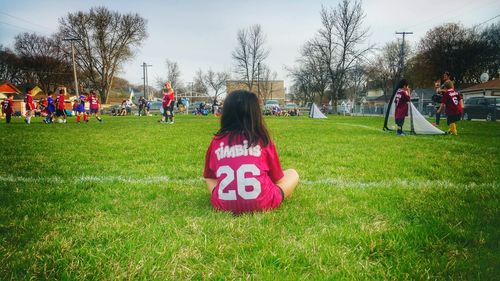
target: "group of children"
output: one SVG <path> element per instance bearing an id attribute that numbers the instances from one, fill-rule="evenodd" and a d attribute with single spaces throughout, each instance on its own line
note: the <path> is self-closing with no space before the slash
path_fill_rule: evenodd
<path id="1" fill-rule="evenodd" d="M 38 108 L 40 111 L 42 116 L 46 116 L 42 121 L 47 124 L 53 123 L 57 118 L 60 123 L 67 123 L 67 114 L 65 104 L 65 91 L 61 89 L 55 97 L 53 92 L 49 93 L 46 99 L 42 99 L 38 104 Z M 100 105 L 99 99 L 97 95 L 94 91 L 90 91 L 90 93 L 80 95 L 74 102 L 73 110 L 75 113 L 77 123 L 89 121 L 88 115 L 92 115 L 100 122 L 102 122 L 99 111 Z M 32 95 L 31 90 L 28 90 L 25 99 L 25 107 L 26 111 L 24 120 L 26 124 L 31 124 L 31 120 L 34 115 L 37 108 Z M 6 117 L 6 122 L 10 123 L 12 115 L 14 115 L 14 105 L 13 96 L 9 95 L 2 103 L 2 109 Z M 89 102 L 89 114 L 87 112 L 85 108 L 85 103 Z"/>
<path id="2" fill-rule="evenodd" d="M 447 123 L 449 127 L 448 134 L 458 135 L 457 125 L 456 124 L 461 118 L 464 106 L 462 95 L 455 90 L 454 83 L 451 81 L 449 72 L 444 72 L 443 77 L 444 82 L 442 85 L 438 79 L 435 83 L 436 91 L 437 95 L 440 95 L 436 112 L 436 125 L 439 125 L 440 115 L 444 108 L 447 118 Z M 406 79 L 402 79 L 398 85 L 398 89 L 394 97 L 395 109 L 395 122 L 397 126 L 397 135 L 401 136 L 405 135 L 402 129 L 405 119 L 408 114 L 408 105 L 411 100 L 411 91 L 408 85 L 408 81 Z"/>

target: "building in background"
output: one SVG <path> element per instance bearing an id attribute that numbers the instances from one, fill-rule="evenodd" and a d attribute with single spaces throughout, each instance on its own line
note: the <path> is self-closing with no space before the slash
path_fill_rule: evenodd
<path id="1" fill-rule="evenodd" d="M 271 80 L 267 81 L 260 81 L 259 85 L 256 81 L 251 90 L 249 91 L 256 93 L 263 103 L 266 100 L 277 100 L 281 105 L 285 105 L 285 89 L 283 80 Z M 226 80 L 226 95 L 236 90 L 248 90 L 247 85 L 241 80 Z"/>

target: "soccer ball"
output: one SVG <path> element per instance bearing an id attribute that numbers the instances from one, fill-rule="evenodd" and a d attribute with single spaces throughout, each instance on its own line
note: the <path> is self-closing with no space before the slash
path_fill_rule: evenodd
<path id="1" fill-rule="evenodd" d="M 62 119 L 58 119 L 58 123 L 63 123 L 65 121 Z"/>

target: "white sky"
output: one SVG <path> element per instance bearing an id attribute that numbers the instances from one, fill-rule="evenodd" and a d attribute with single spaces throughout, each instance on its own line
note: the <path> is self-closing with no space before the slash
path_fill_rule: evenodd
<path id="1" fill-rule="evenodd" d="M 114 0 L 103 1 L 93 0 L 66 1 L 58 0 L 0 0 L 0 44 L 12 48 L 14 35 L 23 32 L 35 32 L 48 36 L 57 31 L 58 19 L 65 16 L 68 12 L 87 11 L 92 7 L 101 6 L 123 13 L 136 12 L 148 20 L 148 30 L 149 36 L 137 53 L 134 59 L 126 63 L 120 76 L 135 84 L 142 84 L 142 61 L 152 65 L 149 69 L 149 83 L 154 86 L 155 78 L 166 76 L 165 58 L 179 62 L 183 82 L 190 82 L 198 69 L 205 71 L 211 68 L 216 71 L 230 71 L 233 65 L 231 54 L 235 47 L 237 30 L 255 24 L 261 24 L 267 37 L 267 45 L 271 51 L 266 62 L 273 71 L 278 71 L 278 79 L 284 79 L 288 88 L 285 66 L 292 66 L 303 43 L 314 36 L 320 25 L 319 13 L 322 5 L 335 7 L 340 0 L 256 0 L 252 1 L 242 0 L 186 0 L 144 1 Z M 411 31 L 415 34 L 406 37 L 414 45 L 432 27 L 448 22 L 460 22 L 466 26 L 470 26 L 482 23 L 500 14 L 500 0 L 446 0 L 442 1 L 418 0 L 365 0 L 362 5 L 366 15 L 365 24 L 370 30 L 369 42 L 381 46 L 396 39 L 395 31 Z M 492 23 L 500 19 L 497 18 L 487 23 Z"/>

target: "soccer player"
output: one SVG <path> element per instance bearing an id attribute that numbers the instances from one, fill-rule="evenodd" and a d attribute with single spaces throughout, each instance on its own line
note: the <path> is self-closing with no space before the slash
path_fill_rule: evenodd
<path id="1" fill-rule="evenodd" d="M 54 106 L 53 92 L 49 92 L 47 99 L 47 106 L 46 110 L 47 114 L 46 118 L 44 120 L 45 123 L 48 124 L 53 122 L 53 116 L 56 109 L 55 104 Z"/>
<path id="2" fill-rule="evenodd" d="M 102 122 L 99 111 L 100 106 L 100 102 L 98 97 L 94 90 L 92 90 L 91 89 L 90 94 L 87 99 L 89 101 L 90 115 L 94 115 L 99 122 Z M 86 122 L 90 121 L 89 120 L 87 117 Z"/>
<path id="3" fill-rule="evenodd" d="M 279 159 L 275 146 L 270 137 L 263 120 L 258 98 L 253 92 L 239 90 L 232 92 L 226 99 L 221 118 L 221 127 L 212 140 L 206 153 L 204 173 L 204 177 L 211 195 L 211 201 L 213 208 L 217 210 L 230 211 L 236 214 L 247 212 L 263 211 L 278 208 L 283 200 L 291 195 L 299 180 L 299 175 L 295 170 L 291 169 L 283 171 Z"/>
<path id="4" fill-rule="evenodd" d="M 410 95 L 410 89 L 408 86 L 408 82 L 406 79 L 402 79 L 398 85 L 398 89 L 395 95 L 394 101 L 395 105 L 395 122 L 397 126 L 397 136 L 404 136 L 403 127 L 405 118 L 408 114 L 408 104 L 411 100 Z"/>
<path id="5" fill-rule="evenodd" d="M 62 117 L 63 119 L 63 123 L 66 123 L 67 115 L 65 109 L 65 92 L 62 88 L 61 90 L 60 88 L 58 96 L 56 98 L 56 115 L 58 118 Z"/>
<path id="6" fill-rule="evenodd" d="M 12 115 L 14 114 L 14 107 L 13 96 L 12 94 L 8 94 L 7 99 L 5 99 L 2 103 L 2 110 L 6 117 L 6 123 L 10 123 Z"/>
<path id="7" fill-rule="evenodd" d="M 80 95 L 77 101 L 77 105 L 75 109 L 76 115 L 76 122 L 79 123 L 80 123 L 82 115 L 83 117 L 83 121 L 86 122 L 87 122 L 87 115 L 85 109 L 85 101 L 86 99 L 84 94 Z"/>
<path id="8" fill-rule="evenodd" d="M 446 90 L 442 98 L 441 104 L 437 112 L 440 113 L 445 106 L 445 112 L 447 116 L 447 123 L 449 127 L 448 133 L 458 135 L 456 123 L 460 120 L 461 114 L 463 110 L 464 105 L 463 104 L 463 100 L 460 94 L 454 90 L 454 85 L 452 81 L 448 80 L 443 84 Z"/>
<path id="9" fill-rule="evenodd" d="M 31 120 L 32 116 L 33 118 L 34 111 L 36 107 L 31 94 L 31 90 L 28 90 L 25 98 L 26 108 L 26 112 L 25 123 L 30 124 Z"/>

